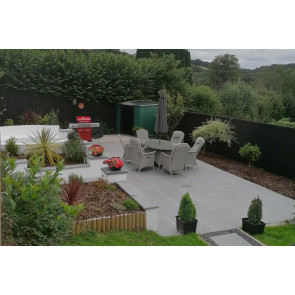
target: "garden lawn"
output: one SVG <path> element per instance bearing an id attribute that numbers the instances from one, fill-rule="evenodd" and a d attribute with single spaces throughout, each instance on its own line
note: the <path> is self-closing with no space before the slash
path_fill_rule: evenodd
<path id="1" fill-rule="evenodd" d="M 256 239 L 268 246 L 290 246 L 291 244 L 295 244 L 295 225 L 284 225 L 280 226 L 271 226 L 265 227 L 264 232 L 264 234 L 260 235 L 258 235 L 252 236 Z"/>
<path id="2" fill-rule="evenodd" d="M 194 234 L 190 234 L 181 236 L 175 236 L 163 237 L 152 231 L 143 231 L 139 232 L 131 231 L 113 231 L 103 234 L 98 233 L 90 230 L 82 234 L 76 235 L 68 239 L 64 244 L 66 246 L 204 246 L 208 245 L 204 241 L 200 239 L 198 235 Z"/>

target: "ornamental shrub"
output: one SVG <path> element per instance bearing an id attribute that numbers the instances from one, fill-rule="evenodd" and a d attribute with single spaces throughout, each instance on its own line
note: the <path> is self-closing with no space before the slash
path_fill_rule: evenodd
<path id="1" fill-rule="evenodd" d="M 75 131 L 73 131 L 67 134 L 67 138 L 70 140 L 73 140 L 80 139 L 80 138 L 79 134 Z"/>
<path id="2" fill-rule="evenodd" d="M 4 123 L 5 126 L 13 126 L 14 125 L 14 121 L 11 119 L 6 119 Z"/>
<path id="3" fill-rule="evenodd" d="M 11 156 L 16 156 L 19 150 L 19 148 L 16 144 L 16 140 L 15 137 L 10 137 L 6 142 L 5 147 L 5 151 Z"/>
<path id="4" fill-rule="evenodd" d="M 203 125 L 196 128 L 192 133 L 192 137 L 194 141 L 195 141 L 197 137 L 202 137 L 208 142 L 211 144 L 216 141 L 223 142 L 227 143 L 227 144 L 230 148 L 231 144 L 232 140 L 233 141 L 237 142 L 235 135 L 235 132 L 233 131 L 234 127 L 229 121 L 225 121 L 223 122 L 219 119 L 212 120 L 212 119 L 204 123 L 202 123 Z"/>
<path id="5" fill-rule="evenodd" d="M 18 245 L 60 245 L 71 233 L 74 216 L 70 212 L 66 212 L 59 196 L 61 190 L 60 185 L 61 180 L 58 176 L 63 167 L 63 163 L 58 163 L 55 172 L 46 171 L 45 175 L 41 176 L 39 173 L 41 169 L 41 158 L 34 158 L 30 163 L 26 174 L 22 173 L 9 173 L 2 179 L 3 187 L 5 191 L 2 195 L 3 197 L 2 216 L 5 226 L 2 230 L 3 238 L 3 245 Z"/>
<path id="6" fill-rule="evenodd" d="M 187 193 L 183 195 L 181 200 L 180 203 L 178 213 L 179 218 L 184 222 L 190 222 L 195 220 L 196 216 L 196 208 L 191 199 L 189 193 Z"/>
<path id="7" fill-rule="evenodd" d="M 250 163 L 258 160 L 261 154 L 261 152 L 258 146 L 256 145 L 252 146 L 251 143 L 247 143 L 247 144 L 240 148 L 239 153 L 240 155 L 248 160 L 249 164 L 249 166 L 252 164 Z"/>
<path id="8" fill-rule="evenodd" d="M 130 199 L 125 199 L 127 200 L 124 200 L 121 204 L 125 207 L 127 211 L 136 210 L 140 207 L 138 205 L 134 200 Z"/>
<path id="9" fill-rule="evenodd" d="M 86 148 L 84 144 L 82 139 L 81 139 L 78 134 L 78 138 L 74 139 L 69 139 L 71 140 L 66 141 L 62 147 L 62 152 L 66 160 L 70 161 L 71 162 L 76 162 L 83 161 L 86 155 Z M 69 136 L 71 137 L 69 138 L 75 138 L 73 137 Z"/>
<path id="10" fill-rule="evenodd" d="M 253 224 L 259 224 L 262 218 L 262 202 L 258 195 L 258 197 L 256 198 L 255 198 L 252 200 L 248 210 L 248 221 Z"/>

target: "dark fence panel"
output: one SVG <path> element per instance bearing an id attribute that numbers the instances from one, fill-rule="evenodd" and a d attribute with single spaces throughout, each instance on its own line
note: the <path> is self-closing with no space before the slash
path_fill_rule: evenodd
<path id="1" fill-rule="evenodd" d="M 0 97 L 5 98 L 1 101 L 6 105 L 6 110 L 0 118 L 1 126 L 8 117 L 14 120 L 14 124 L 18 124 L 19 122 L 18 116 L 27 109 L 31 109 L 40 115 L 44 116 L 53 109 L 55 110 L 59 109 L 59 121 L 61 122 L 76 123 L 76 116 L 90 115 L 92 122 L 104 121 L 109 128 L 115 128 L 115 122 L 116 118 L 115 105 L 105 102 L 96 103 L 94 102 L 86 102 L 84 108 L 81 110 L 69 100 L 53 96 L 45 96 L 39 95 L 37 96 L 33 94 L 13 91 L 0 91 Z"/>
<path id="2" fill-rule="evenodd" d="M 242 157 L 238 153 L 241 146 L 250 141 L 252 145 L 256 144 L 259 146 L 262 153 L 260 159 L 253 165 L 264 169 L 267 171 L 293 179 L 295 178 L 295 157 L 294 153 L 295 149 L 295 129 L 268 124 L 254 122 L 236 119 L 232 119 L 231 122 L 235 127 L 235 131 L 238 143 L 233 143 L 230 148 L 224 143 L 215 142 L 210 146 L 207 142 L 206 146 L 206 150 L 222 155 L 233 160 L 244 161 Z M 211 119 L 210 115 L 186 112 L 178 127 L 178 130 L 182 130 L 185 134 L 185 142 L 192 144 L 191 134 L 194 128 L 203 125 L 201 123 Z M 229 118 L 218 116 L 215 117 L 224 120 L 229 120 Z"/>

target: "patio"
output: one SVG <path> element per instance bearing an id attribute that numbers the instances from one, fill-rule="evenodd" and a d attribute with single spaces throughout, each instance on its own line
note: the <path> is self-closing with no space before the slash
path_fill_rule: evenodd
<path id="1" fill-rule="evenodd" d="M 263 216 L 262 220 L 267 223 L 277 223 L 293 219 L 294 206 L 295 201 L 277 193 L 219 169 L 198 160 L 199 170 L 195 167 L 188 167 L 186 175 L 182 173 L 174 174 L 172 179 L 168 173 L 148 168 L 144 169 L 139 173 L 137 169 L 125 163 L 124 168 L 128 170 L 127 181 L 123 181 L 119 182 L 120 186 L 126 190 L 131 195 L 135 195 L 159 206 L 158 215 L 158 233 L 163 236 L 178 235 L 175 224 L 175 215 L 177 215 L 179 203 L 181 198 L 184 193 L 188 192 L 196 206 L 198 223 L 197 229 L 197 233 L 202 234 L 223 231 L 227 236 L 236 235 L 232 238 L 239 244 L 246 244 L 236 240 L 238 235 L 230 231 L 241 226 L 241 218 L 247 216 L 247 211 L 250 204 L 251 200 L 259 195 L 263 203 Z M 106 148 L 108 155 L 119 156 L 123 156 L 123 149 L 116 135 L 106 136 L 92 141 L 101 144 Z M 123 136 L 123 141 L 129 141 L 129 136 Z M 214 240 L 222 240 L 220 237 Z"/>

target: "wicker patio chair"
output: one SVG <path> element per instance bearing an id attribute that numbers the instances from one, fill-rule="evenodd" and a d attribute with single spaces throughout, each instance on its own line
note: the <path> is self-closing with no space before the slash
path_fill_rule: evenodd
<path id="1" fill-rule="evenodd" d="M 149 135 L 147 130 L 145 129 L 138 129 L 140 130 L 136 130 L 136 134 L 137 138 L 141 141 L 139 142 L 143 142 L 148 139 L 149 139 Z"/>
<path id="2" fill-rule="evenodd" d="M 122 158 L 125 162 L 130 162 L 131 160 L 131 147 L 130 143 L 126 143 L 124 144 L 120 135 L 119 133 L 118 135 L 119 139 L 124 150 L 124 154 Z"/>
<path id="3" fill-rule="evenodd" d="M 198 167 L 197 163 L 197 159 L 196 159 L 199 152 L 205 143 L 205 142 L 204 138 L 200 137 L 198 137 L 195 142 L 193 146 L 190 150 L 188 154 L 187 160 L 186 161 L 186 165 L 193 165 Z"/>
<path id="4" fill-rule="evenodd" d="M 161 159 L 162 165 L 162 170 L 165 169 L 170 172 L 171 177 L 172 177 L 172 173 L 183 172 L 185 172 L 186 168 L 186 165 L 185 165 L 188 154 L 190 148 L 188 144 L 186 143 L 179 143 L 174 145 L 171 155 L 168 155 L 164 153 L 162 153 L 162 161 Z"/>
<path id="5" fill-rule="evenodd" d="M 137 138 L 132 138 L 130 139 L 131 149 L 131 165 L 136 167 L 139 169 L 139 173 L 143 168 L 149 167 L 153 167 L 153 171 L 154 170 L 154 166 L 155 156 L 156 151 L 150 152 L 144 152 L 144 148 L 141 145 L 141 141 Z"/>
<path id="6" fill-rule="evenodd" d="M 184 133 L 181 131 L 174 131 L 170 140 L 173 144 L 182 143 L 184 139 Z"/>

